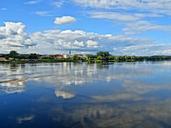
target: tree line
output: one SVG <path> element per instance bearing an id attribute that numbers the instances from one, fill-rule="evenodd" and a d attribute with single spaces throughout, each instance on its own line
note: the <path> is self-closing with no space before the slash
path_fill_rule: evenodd
<path id="1" fill-rule="evenodd" d="M 94 55 L 95 54 L 88 54 L 84 56 L 82 56 L 78 54 L 73 55 L 68 57 L 69 58 L 55 58 L 50 56 L 46 56 L 34 53 L 28 54 L 19 54 L 18 52 L 14 51 L 10 51 L 9 54 L 4 54 L 0 56 L 3 57 L 1 56 L 5 57 L 10 62 L 24 62 L 22 63 L 29 62 L 80 62 L 97 63 L 115 62 L 128 62 L 145 61 L 158 61 L 171 60 L 171 56 L 115 56 L 110 54 L 109 52 L 105 51 L 101 51 Z"/>
<path id="2" fill-rule="evenodd" d="M 102 52 L 99 52 L 95 55 L 88 55 L 87 57 L 87 61 L 92 62 L 100 62 L 98 63 L 105 62 L 129 62 L 144 61 L 158 61 L 171 60 L 171 56 L 161 56 L 163 55 L 159 56 L 114 56 L 109 53 L 110 52 L 106 52 L 100 51 Z"/>

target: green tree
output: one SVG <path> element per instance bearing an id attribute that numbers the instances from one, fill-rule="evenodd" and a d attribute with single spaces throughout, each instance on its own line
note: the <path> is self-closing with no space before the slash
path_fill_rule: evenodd
<path id="1" fill-rule="evenodd" d="M 97 53 L 97 60 L 106 61 L 110 60 L 109 59 L 110 53 L 108 52 L 103 52 L 101 51 Z"/>
<path id="2" fill-rule="evenodd" d="M 97 53 L 97 56 L 105 57 L 109 57 L 110 55 L 110 53 L 108 52 L 103 52 L 101 51 Z"/>
<path id="3" fill-rule="evenodd" d="M 96 55 L 93 55 L 89 54 L 87 55 L 86 56 L 86 61 L 90 63 L 91 63 L 95 62 L 96 58 Z"/>
<path id="4" fill-rule="evenodd" d="M 81 59 L 78 55 L 74 55 L 72 58 L 74 62 L 75 61 L 76 62 L 81 60 Z"/>
<path id="5" fill-rule="evenodd" d="M 14 59 L 18 57 L 20 55 L 15 51 L 10 51 L 9 56 L 9 57 L 14 58 Z"/>
<path id="6" fill-rule="evenodd" d="M 34 53 L 33 55 L 33 53 L 29 55 L 29 59 L 39 59 L 39 55 Z"/>

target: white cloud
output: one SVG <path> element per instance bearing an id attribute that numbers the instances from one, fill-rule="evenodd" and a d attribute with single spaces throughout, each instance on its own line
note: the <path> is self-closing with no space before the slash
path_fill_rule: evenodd
<path id="1" fill-rule="evenodd" d="M 40 0 L 28 0 L 23 4 L 30 5 L 36 4 L 40 2 Z"/>
<path id="2" fill-rule="evenodd" d="M 64 3 L 64 1 L 62 0 L 54 0 L 53 3 L 54 6 L 58 8 L 62 6 Z"/>
<path id="3" fill-rule="evenodd" d="M 72 0 L 75 2 L 86 7 L 92 7 L 103 8 L 107 8 L 114 5 L 115 4 L 113 0 Z"/>
<path id="4" fill-rule="evenodd" d="M 154 30 L 161 29 L 161 26 L 159 25 L 152 24 L 148 22 L 144 21 L 141 21 L 137 22 L 133 24 L 127 24 L 127 27 L 122 30 L 127 34 L 135 34 L 140 33 L 145 31 Z"/>
<path id="5" fill-rule="evenodd" d="M 92 40 L 88 40 L 87 43 L 87 47 L 92 47 L 97 48 L 98 46 L 98 42 Z"/>
<path id="6" fill-rule="evenodd" d="M 100 34 L 78 30 L 73 31 L 69 30 L 63 30 L 65 31 L 57 30 L 50 30 L 46 31 L 38 32 L 32 34 L 31 39 L 38 44 L 36 49 L 43 49 L 46 51 L 40 51 L 43 52 L 49 52 L 61 50 L 63 51 L 71 49 L 71 50 L 76 51 L 85 51 L 85 52 L 101 50 L 109 51 L 113 53 L 113 48 L 116 48 L 115 54 L 125 54 L 123 50 L 124 48 L 132 46 L 142 46 L 147 44 L 151 44 L 152 42 L 149 40 L 138 38 L 133 38 L 123 35 L 122 35 Z M 47 49 L 51 49 L 52 50 L 47 50 Z"/>
<path id="7" fill-rule="evenodd" d="M 152 24 L 151 22 L 145 19 L 150 18 L 160 18 L 163 16 L 153 13 L 148 13 L 150 14 L 144 13 L 139 13 L 133 12 L 135 13 L 121 12 L 103 11 L 92 11 L 88 13 L 91 18 L 100 19 L 105 19 L 110 20 L 116 24 L 121 24 L 123 25 L 123 29 L 124 34 L 139 34 L 144 32 L 153 30 L 158 31 L 156 30 L 163 31 L 167 32 L 171 30 L 171 25 L 157 24 L 153 22 Z"/>
<path id="8" fill-rule="evenodd" d="M 39 16 L 52 16 L 49 11 L 36 11 L 35 14 Z"/>
<path id="9" fill-rule="evenodd" d="M 166 31 L 164 32 L 170 31 L 171 27 L 171 25 L 161 25 L 155 24 L 145 21 L 138 21 L 134 23 L 135 24 L 130 23 L 129 22 L 123 30 L 125 33 L 126 34 L 137 34 L 148 31 L 155 31 L 153 30 L 158 31 L 156 30 L 162 31 Z"/>
<path id="10" fill-rule="evenodd" d="M 90 12 L 90 17 L 98 19 L 108 19 L 114 21 L 118 21 L 127 22 L 136 21 L 140 19 L 141 19 L 141 17 L 137 15 L 136 17 L 136 15 L 132 15 L 124 13 L 114 12 L 101 12 L 97 11 L 99 12 L 95 11 L 97 12 Z"/>
<path id="11" fill-rule="evenodd" d="M 134 13 L 127 12 L 121 11 L 123 12 L 117 11 L 119 12 L 111 11 L 91 11 L 90 13 L 89 11 L 89 15 L 91 18 L 102 19 L 106 19 L 114 21 L 129 22 L 133 22 L 137 21 L 142 20 L 145 18 L 156 18 L 161 17 L 161 15 L 153 13 L 138 13 L 134 12 Z"/>
<path id="12" fill-rule="evenodd" d="M 88 51 L 98 47 L 99 46 L 94 46 L 98 44 L 94 42 L 91 39 L 95 38 L 93 33 L 87 33 L 83 31 L 78 30 L 74 31 L 68 30 L 63 31 L 59 30 L 47 30 L 49 31 L 37 32 L 32 34 L 32 40 L 36 41 L 34 42 L 39 42 L 43 43 L 38 45 L 37 47 L 42 47 L 42 46 L 42 44 L 46 44 L 47 44 L 47 47 L 52 48 L 54 50 L 64 50 L 68 49 L 79 50 L 86 50 Z"/>
<path id="13" fill-rule="evenodd" d="M 33 46 L 34 44 L 30 38 L 26 32 L 25 34 L 24 28 L 25 30 L 25 26 L 24 24 L 20 22 L 16 23 L 10 22 L 6 22 L 3 24 L 5 24 L 4 26 L 0 26 L 0 41 L 1 47 L 0 49 L 3 51 L 8 51 L 12 49 L 20 49 L 22 47 L 26 47 Z"/>
<path id="14" fill-rule="evenodd" d="M 76 19 L 74 17 L 70 16 L 64 16 L 60 17 L 57 17 L 54 22 L 54 23 L 59 25 L 72 23 L 76 21 Z"/>
<path id="15" fill-rule="evenodd" d="M 1 26 L 0 27 L 0 51 L 3 52 L 13 50 L 17 50 L 24 53 L 31 52 L 44 53 L 48 54 L 57 53 L 62 51 L 62 52 L 66 51 L 70 49 L 74 51 L 95 52 L 100 50 L 109 51 L 115 55 L 149 55 L 160 54 L 169 55 L 171 50 L 171 45 L 167 44 L 160 44 L 148 39 L 132 37 L 129 35 L 119 35 L 105 34 L 101 34 L 79 30 L 57 30 L 59 29 L 41 31 L 39 32 L 35 32 L 31 34 L 30 35 L 25 32 L 25 26 L 24 24 L 20 22 L 16 23 L 12 22 L 5 22 L 5 25 Z"/>
<path id="16" fill-rule="evenodd" d="M 155 11 L 160 13 L 164 13 L 170 11 L 171 13 L 171 1 L 169 0 L 120 0 L 122 1 L 116 0 L 72 0 L 76 3 L 83 6 L 88 7 L 97 8 L 114 9 L 119 9 L 117 8 L 124 9 L 130 9 L 132 8 L 140 10 L 153 11 L 153 12 Z"/>
<path id="17" fill-rule="evenodd" d="M 144 44 L 146 45 L 133 46 L 129 46 L 122 49 L 122 52 L 125 53 L 129 54 L 130 55 L 170 55 L 171 51 L 170 48 L 171 50 L 171 45 L 161 44 Z"/>
<path id="18" fill-rule="evenodd" d="M 105 19 L 113 21 L 114 24 L 122 24 L 123 29 L 122 29 L 124 33 L 129 34 L 137 34 L 148 31 L 153 30 L 167 31 L 170 29 L 171 25 L 167 24 L 168 25 L 161 24 L 158 21 L 162 19 L 167 18 L 171 16 L 171 1 L 169 0 L 119 0 L 90 0 L 73 0 L 76 4 L 81 5 L 81 6 L 90 8 L 92 8 L 87 11 L 89 16 L 92 18 L 99 19 Z"/>

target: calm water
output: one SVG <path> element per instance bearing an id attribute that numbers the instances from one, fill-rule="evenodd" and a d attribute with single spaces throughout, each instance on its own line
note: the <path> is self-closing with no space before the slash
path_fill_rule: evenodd
<path id="1" fill-rule="evenodd" d="M 0 128 L 171 128 L 171 62 L 158 62 L 156 63 L 120 63 L 107 65 L 85 64 L 62 63 L 54 64 L 36 64 L 14 65 L 0 65 Z"/>

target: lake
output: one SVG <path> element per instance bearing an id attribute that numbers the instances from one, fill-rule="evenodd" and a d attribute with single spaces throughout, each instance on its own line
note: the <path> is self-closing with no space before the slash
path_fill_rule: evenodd
<path id="1" fill-rule="evenodd" d="M 165 62 L 141 62 L 131 63 L 99 64 L 90 64 L 82 63 L 78 64 L 70 63 L 55 63 L 25 64 L 0 64 L 0 128 L 171 128 L 171 62 L 163 61 Z"/>

